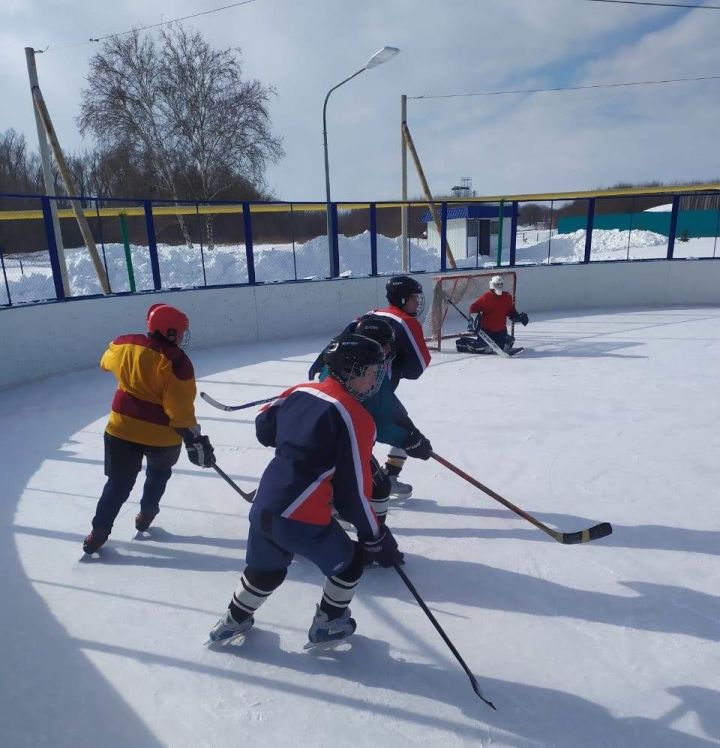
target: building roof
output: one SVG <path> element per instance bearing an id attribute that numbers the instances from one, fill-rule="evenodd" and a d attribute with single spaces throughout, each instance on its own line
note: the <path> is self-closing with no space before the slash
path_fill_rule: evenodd
<path id="1" fill-rule="evenodd" d="M 447 219 L 478 219 L 476 218 L 489 219 L 498 218 L 500 214 L 500 206 L 496 204 L 473 204 L 475 205 L 453 206 L 448 206 L 447 211 Z M 503 207 L 503 217 L 508 218 L 512 217 L 512 208 L 509 204 Z M 421 216 L 421 221 L 428 223 L 432 220 L 432 215 L 429 210 Z"/>

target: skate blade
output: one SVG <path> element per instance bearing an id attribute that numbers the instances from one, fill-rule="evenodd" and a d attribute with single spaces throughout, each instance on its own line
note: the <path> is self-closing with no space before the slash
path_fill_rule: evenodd
<path id="1" fill-rule="evenodd" d="M 241 646 L 247 637 L 247 631 L 221 640 L 214 640 L 210 638 L 206 641 L 205 641 L 203 646 L 208 647 L 214 646 L 218 647 Z"/>
<path id="2" fill-rule="evenodd" d="M 152 538 L 152 533 L 148 530 L 143 531 L 137 530 L 132 534 L 131 540 L 147 540 Z"/>
<path id="3" fill-rule="evenodd" d="M 351 643 L 347 640 L 351 637 L 347 636 L 340 639 L 333 639 L 326 641 L 315 643 L 308 641 L 303 647 L 303 651 L 319 651 L 330 650 L 349 651 L 351 648 Z"/>

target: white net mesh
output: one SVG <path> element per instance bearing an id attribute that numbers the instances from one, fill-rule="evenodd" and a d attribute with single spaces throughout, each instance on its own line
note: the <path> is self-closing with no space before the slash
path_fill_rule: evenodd
<path id="1" fill-rule="evenodd" d="M 489 280 L 496 275 L 502 276 L 504 283 L 504 291 L 510 293 L 516 300 L 516 272 L 494 270 L 493 271 L 436 276 L 433 280 L 432 298 L 425 304 L 428 308 L 423 325 L 424 336 L 430 347 L 440 349 L 442 339 L 456 337 L 466 331 L 468 322 L 462 315 L 468 315 L 469 306 L 489 289 Z M 511 322 L 511 335 L 514 331 L 514 326 Z M 459 308 L 454 309 L 450 302 Z"/>

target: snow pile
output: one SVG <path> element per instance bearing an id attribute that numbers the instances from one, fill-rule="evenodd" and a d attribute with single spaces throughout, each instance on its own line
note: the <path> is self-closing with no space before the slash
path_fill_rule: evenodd
<path id="1" fill-rule="evenodd" d="M 158 258 L 163 289 L 184 288 L 208 285 L 239 284 L 248 282 L 247 260 L 245 246 L 241 245 L 219 245 L 212 251 L 199 247 L 158 245 Z M 326 236 L 320 236 L 302 244 L 254 245 L 255 279 L 261 282 L 274 282 L 298 279 L 319 279 L 329 276 L 329 260 Z M 12 304 L 55 298 L 51 269 L 46 252 L 23 256 L 23 269 L 18 260 L 5 260 Z M 339 236 L 340 272 L 346 275 L 367 276 L 371 271 L 370 248 L 370 232 L 352 237 Z M 97 294 L 101 292 L 91 259 L 85 248 L 66 249 L 67 267 L 73 296 Z M 123 244 L 105 244 L 104 256 L 112 292 L 131 291 Z M 401 270 L 401 239 L 377 235 L 378 272 L 391 274 Z M 152 272 L 148 248 L 140 245 L 130 245 L 132 265 L 137 291 L 153 289 Z M 412 271 L 433 271 L 439 269 L 439 250 L 425 249 L 412 241 L 409 245 Z M 4 284 L 0 284 L 0 303 L 8 303 Z"/>

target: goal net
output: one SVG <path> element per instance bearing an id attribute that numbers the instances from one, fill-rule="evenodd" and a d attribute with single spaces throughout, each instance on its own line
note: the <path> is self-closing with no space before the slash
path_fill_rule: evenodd
<path id="1" fill-rule="evenodd" d="M 457 337 L 467 331 L 467 320 L 455 309 L 450 305 L 449 300 L 467 316 L 470 305 L 478 298 L 489 290 L 489 280 L 496 275 L 502 276 L 504 283 L 504 291 L 510 293 L 515 301 L 517 289 L 516 272 L 496 269 L 491 271 L 441 275 L 433 277 L 433 291 L 423 325 L 424 336 L 430 348 L 441 350 L 442 340 Z M 510 332 L 514 335 L 514 323 L 510 321 Z"/>

